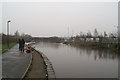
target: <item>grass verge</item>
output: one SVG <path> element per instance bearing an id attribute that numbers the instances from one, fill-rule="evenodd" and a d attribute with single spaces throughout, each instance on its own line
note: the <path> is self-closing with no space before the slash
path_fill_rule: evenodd
<path id="1" fill-rule="evenodd" d="M 0 51 L 0 54 L 2 54 L 9 50 L 11 48 L 18 43 L 13 42 L 9 44 L 9 48 L 7 44 L 4 44 L 0 45 L 1 46 L 0 49 L 3 51 Z"/>

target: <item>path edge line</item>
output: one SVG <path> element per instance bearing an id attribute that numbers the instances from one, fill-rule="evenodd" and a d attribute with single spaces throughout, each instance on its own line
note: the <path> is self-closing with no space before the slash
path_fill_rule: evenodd
<path id="1" fill-rule="evenodd" d="M 33 59 L 32 54 L 31 52 L 31 57 L 30 61 L 26 70 L 23 74 L 21 78 L 22 78 L 23 80 L 26 75 L 32 63 L 32 57 Z"/>

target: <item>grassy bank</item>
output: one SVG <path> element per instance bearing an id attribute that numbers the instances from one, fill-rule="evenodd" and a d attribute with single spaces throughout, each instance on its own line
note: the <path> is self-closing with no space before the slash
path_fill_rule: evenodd
<path id="1" fill-rule="evenodd" d="M 104 48 L 105 49 L 111 49 L 116 50 L 118 45 L 118 43 L 106 43 L 92 42 L 84 42 L 86 41 L 82 42 L 83 41 L 79 42 L 64 42 L 64 44 L 69 44 L 75 46 L 82 47 L 86 47 L 98 49 Z"/>
<path id="2" fill-rule="evenodd" d="M 18 43 L 13 42 L 9 44 L 9 48 L 8 46 L 5 42 L 5 44 L 2 44 L 2 51 L 0 51 L 0 54 L 2 54 L 9 50 L 11 48 Z"/>
<path id="3" fill-rule="evenodd" d="M 0 54 L 2 54 L 2 44 L 0 44 Z"/>

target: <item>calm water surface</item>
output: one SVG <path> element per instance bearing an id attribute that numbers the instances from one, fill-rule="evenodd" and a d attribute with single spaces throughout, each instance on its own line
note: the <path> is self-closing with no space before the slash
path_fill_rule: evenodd
<path id="1" fill-rule="evenodd" d="M 43 52 L 50 60 L 51 61 L 56 74 L 56 77 L 59 78 L 117 78 L 118 76 L 118 55 L 114 52 L 112 52 L 108 50 L 97 50 L 82 48 L 72 47 L 72 46 L 59 43 L 40 42 L 36 44 L 35 45 L 36 49 L 39 51 Z"/>

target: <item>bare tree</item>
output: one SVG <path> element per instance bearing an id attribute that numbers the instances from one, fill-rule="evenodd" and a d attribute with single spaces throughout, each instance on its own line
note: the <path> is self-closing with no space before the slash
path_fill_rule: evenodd
<path id="1" fill-rule="evenodd" d="M 17 30 L 14 35 L 16 36 L 14 37 L 19 37 L 19 33 L 18 30 Z"/>
<path id="2" fill-rule="evenodd" d="M 95 27 L 94 33 L 94 37 L 98 37 L 98 32 L 96 28 Z"/>
<path id="3" fill-rule="evenodd" d="M 22 32 L 21 37 L 24 37 L 26 35 L 23 33 Z"/>
<path id="4" fill-rule="evenodd" d="M 90 31 L 88 31 L 87 36 L 87 37 L 91 38 L 89 37 L 92 37 L 92 35 Z"/>
<path id="5" fill-rule="evenodd" d="M 81 33 L 80 31 L 80 37 L 84 36 L 83 35 L 82 31 Z"/>
<path id="6" fill-rule="evenodd" d="M 110 33 L 109 37 L 112 38 L 114 38 L 116 36 L 112 33 Z"/>
<path id="7" fill-rule="evenodd" d="M 107 37 L 107 33 L 105 31 L 104 33 L 104 37 Z"/>

